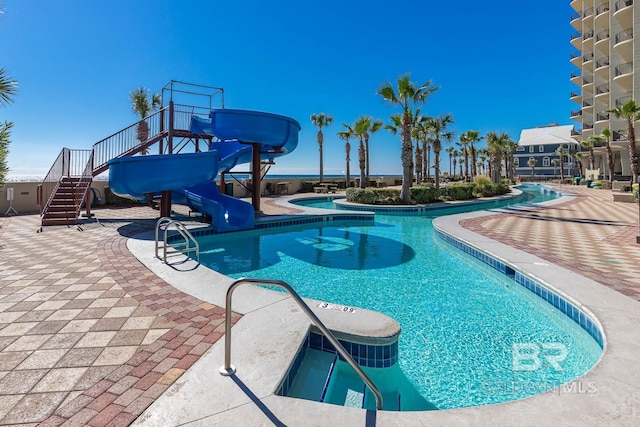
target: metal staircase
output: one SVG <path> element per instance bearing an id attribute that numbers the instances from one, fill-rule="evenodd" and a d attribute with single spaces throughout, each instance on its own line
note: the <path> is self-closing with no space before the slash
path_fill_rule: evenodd
<path id="1" fill-rule="evenodd" d="M 190 85 L 182 82 L 171 81 L 163 90 L 163 98 L 166 90 L 171 100 L 163 108 L 106 138 L 94 144 L 90 150 L 80 150 L 63 148 L 44 180 L 38 187 L 37 200 L 42 218 L 42 225 L 75 225 L 83 202 L 88 194 L 93 178 L 108 170 L 107 162 L 112 159 L 146 152 L 152 145 L 157 144 L 159 153 L 163 154 L 180 152 L 186 144 L 174 146 L 173 139 L 180 138 L 184 141 L 194 141 L 196 151 L 200 150 L 199 143 L 202 139 L 206 144 L 210 144 L 212 136 L 191 134 L 189 130 L 192 116 L 208 117 L 209 111 L 213 108 L 212 97 L 223 92 L 222 88 L 200 87 L 214 90 L 212 94 L 206 96 L 209 101 L 208 107 L 174 104 L 173 97 L 176 93 L 190 93 L 173 88 L 176 84 Z M 141 125 L 147 130 L 146 141 L 139 140 L 138 129 Z M 87 201 L 86 206 L 88 211 L 91 201 Z"/>

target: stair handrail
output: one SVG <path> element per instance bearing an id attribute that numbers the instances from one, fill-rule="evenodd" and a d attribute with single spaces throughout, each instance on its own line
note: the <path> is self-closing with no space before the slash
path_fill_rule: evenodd
<path id="1" fill-rule="evenodd" d="M 241 278 L 234 281 L 227 290 L 226 297 L 225 320 L 225 358 L 224 365 L 219 369 L 219 373 L 224 376 L 233 376 L 236 372 L 236 367 L 231 364 L 231 318 L 232 296 L 235 289 L 243 284 L 261 284 L 271 286 L 280 287 L 289 293 L 292 298 L 315 325 L 334 347 L 337 351 L 354 370 L 360 378 L 373 393 L 376 401 L 376 406 L 378 410 L 383 410 L 383 400 L 382 395 L 379 390 L 372 381 L 330 331 L 302 299 L 299 295 L 290 285 L 283 281 L 269 279 Z"/>
<path id="2" fill-rule="evenodd" d="M 155 257 L 160 258 L 158 253 L 159 247 L 159 231 L 162 226 L 164 226 L 163 247 L 163 260 L 166 265 L 167 261 L 167 247 L 171 246 L 176 247 L 168 244 L 169 227 L 174 226 L 176 230 L 184 239 L 186 244 L 186 248 L 178 251 L 186 254 L 195 251 L 196 255 L 196 261 L 199 262 L 199 244 L 192 234 L 189 231 L 180 221 L 167 217 L 162 217 L 156 222 L 155 233 Z M 193 242 L 194 247 L 190 247 L 190 242 Z"/>
<path id="3" fill-rule="evenodd" d="M 170 107 L 167 106 L 137 121 L 131 125 L 93 144 L 93 149 L 95 158 L 94 175 L 104 167 L 109 160 L 136 152 L 136 150 L 140 150 L 151 141 L 157 140 L 162 134 L 164 130 L 163 115 Z M 137 139 L 137 128 L 143 122 L 147 123 L 149 132 L 146 141 L 142 142 Z"/>
<path id="4" fill-rule="evenodd" d="M 49 205 L 55 192 L 55 188 L 58 184 L 64 175 L 65 169 L 65 162 L 68 166 L 68 160 L 70 156 L 70 150 L 67 148 L 63 148 L 57 157 L 41 184 L 38 185 L 37 198 L 37 202 L 40 208 L 40 214 L 42 214 Z"/>
<path id="5" fill-rule="evenodd" d="M 75 209 L 76 207 L 75 217 L 78 218 L 81 209 L 82 203 L 86 196 L 88 192 L 90 186 L 93 179 L 93 166 L 94 150 L 82 150 L 85 151 L 89 151 L 90 153 L 81 176 L 77 184 L 76 185 L 74 194 L 75 196 Z"/>

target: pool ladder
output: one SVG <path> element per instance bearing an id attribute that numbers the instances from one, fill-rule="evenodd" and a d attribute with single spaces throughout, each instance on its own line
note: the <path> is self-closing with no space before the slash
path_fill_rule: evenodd
<path id="1" fill-rule="evenodd" d="M 383 399 L 381 393 L 372 381 L 330 331 L 295 291 L 292 287 L 283 281 L 266 279 L 244 278 L 240 278 L 232 283 L 226 293 L 225 330 L 225 361 L 223 366 L 219 370 L 220 374 L 224 376 L 230 376 L 235 374 L 236 368 L 231 363 L 231 324 L 232 302 L 232 295 L 235 289 L 243 284 L 260 284 L 282 288 L 290 294 L 292 298 L 320 331 L 330 342 L 338 352 L 352 368 L 374 395 L 376 403 L 376 407 L 379 411 L 383 409 Z"/>
<path id="2" fill-rule="evenodd" d="M 160 259 L 159 252 L 160 247 L 163 251 L 163 255 L 162 258 L 165 264 L 167 263 L 167 248 L 175 249 L 176 252 L 187 254 L 194 251 L 196 255 L 196 261 L 199 262 L 199 245 L 197 241 L 184 225 L 180 221 L 172 219 L 168 217 L 162 217 L 157 221 L 155 229 L 155 256 Z M 173 227 L 184 240 L 177 243 L 169 243 L 168 238 L 169 230 Z M 162 227 L 164 231 L 163 242 L 163 246 L 160 246 L 159 232 Z"/>

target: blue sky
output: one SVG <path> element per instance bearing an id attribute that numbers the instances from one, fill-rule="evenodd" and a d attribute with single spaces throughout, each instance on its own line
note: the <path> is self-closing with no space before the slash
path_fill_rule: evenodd
<path id="1" fill-rule="evenodd" d="M 0 119 L 15 122 L 9 159 L 10 177 L 44 175 L 62 148 L 86 148 L 136 121 L 127 94 L 140 85 L 158 93 L 171 79 L 225 88 L 225 107 L 266 111 L 293 117 L 303 125 L 297 151 L 279 159 L 271 174 L 318 174 L 319 153 L 310 114 L 322 112 L 333 115 L 334 125 L 325 130 L 324 174 L 340 174 L 345 170 L 344 143 L 335 136 L 344 122 L 351 123 L 364 114 L 387 121 L 391 114 L 400 111 L 375 94 L 381 84 L 409 71 L 416 84 L 429 80 L 441 87 L 428 101 L 422 112 L 429 115 L 452 113 L 457 134 L 470 130 L 507 132 L 517 141 L 521 129 L 556 122 L 570 125 L 569 112 L 577 106 L 569 100 L 571 71 L 570 2 L 551 0 L 543 2 L 472 2 L 327 0 L 322 2 L 283 0 L 186 1 L 176 0 L 133 1 L 129 0 L 2 0 L 6 14 L 0 17 L 0 64 L 21 84 L 14 104 L 0 111 Z M 377 175 L 401 174 L 399 138 L 383 130 L 371 137 L 371 171 Z M 352 148 L 352 173 L 357 173 L 357 155 Z M 446 154 L 442 168 L 449 169 Z"/>

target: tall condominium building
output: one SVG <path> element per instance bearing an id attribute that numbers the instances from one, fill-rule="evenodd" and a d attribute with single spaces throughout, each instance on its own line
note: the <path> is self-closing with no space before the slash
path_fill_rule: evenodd
<path id="1" fill-rule="evenodd" d="M 579 139 L 586 140 L 592 136 L 600 135 L 605 128 L 612 132 L 611 143 L 615 155 L 613 175 L 617 179 L 628 179 L 631 175 L 629 157 L 626 138 L 626 122 L 616 118 L 607 111 L 632 99 L 640 102 L 640 71 L 636 71 L 640 53 L 640 46 L 634 46 L 634 29 L 640 22 L 640 5 L 634 5 L 634 0 L 572 0 L 570 4 L 574 11 L 571 17 L 571 24 L 575 30 L 571 37 L 571 43 L 575 49 L 570 60 L 576 68 L 571 75 L 571 81 L 577 86 L 570 94 L 571 100 L 577 104 L 575 110 L 571 112 L 571 119 L 577 121 L 581 126 L 581 135 Z M 609 176 L 605 153 L 602 143 L 596 145 L 596 167 L 605 178 Z"/>

